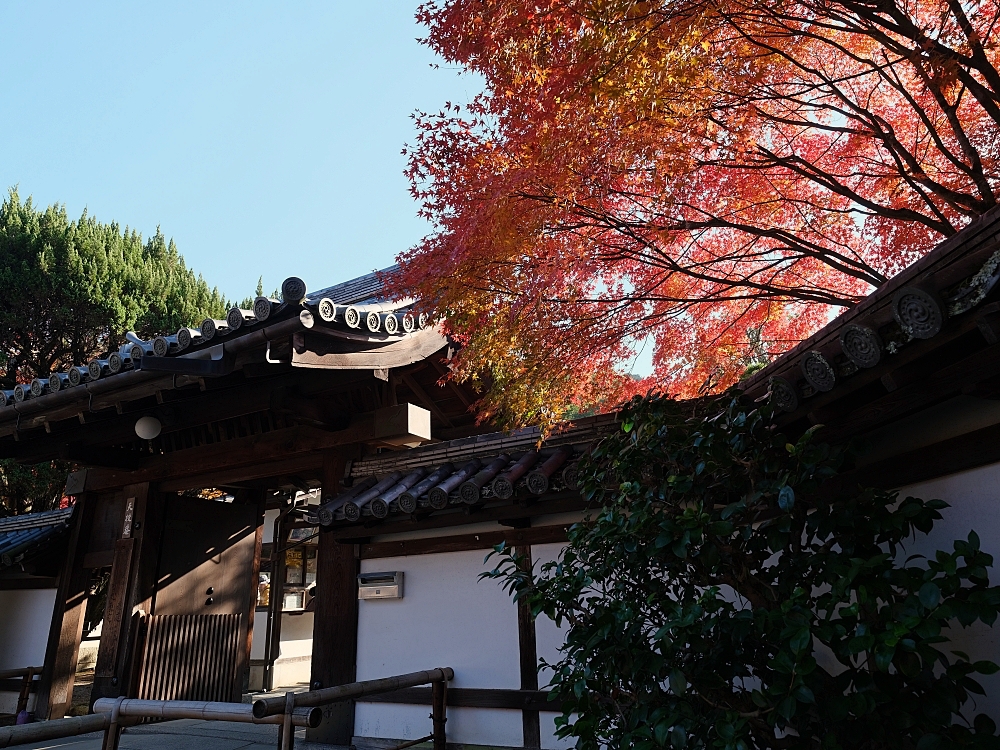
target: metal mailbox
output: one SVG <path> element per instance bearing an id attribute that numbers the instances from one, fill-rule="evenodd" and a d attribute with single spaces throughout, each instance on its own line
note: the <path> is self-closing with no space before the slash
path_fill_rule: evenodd
<path id="1" fill-rule="evenodd" d="M 363 573 L 358 576 L 358 599 L 398 599 L 403 597 L 403 572 L 399 571 L 387 572 Z"/>

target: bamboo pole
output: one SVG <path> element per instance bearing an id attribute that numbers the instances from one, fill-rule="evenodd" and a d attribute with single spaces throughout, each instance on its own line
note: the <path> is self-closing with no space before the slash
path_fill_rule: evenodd
<path id="1" fill-rule="evenodd" d="M 24 676 L 28 672 L 30 671 L 34 674 L 40 674 L 42 667 L 24 667 L 5 670 L 0 670 L 0 679 L 12 679 Z"/>
<path id="2" fill-rule="evenodd" d="M 28 724 L 15 726 L 0 727 L 0 748 L 58 739 L 105 730 L 110 722 L 110 713 L 100 713 L 77 717 L 72 717 Z"/>
<path id="3" fill-rule="evenodd" d="M 197 701 L 122 699 L 119 711 L 120 716 L 130 718 L 183 719 L 195 719 L 209 721 L 229 721 L 242 723 L 267 724 L 281 724 L 283 720 L 281 713 L 259 717 L 255 715 L 253 705 L 240 703 Z M 292 717 L 292 724 L 297 727 L 317 727 L 322 719 L 322 710 L 315 706 L 305 706 L 295 707 Z M 94 713 L 111 712 L 119 698 L 100 698 L 94 704 Z M 282 696 L 282 707 L 285 700 Z"/>
<path id="4" fill-rule="evenodd" d="M 450 681 L 454 679 L 454 670 L 450 668 L 439 668 L 431 670 L 353 683 L 323 689 L 295 694 L 295 707 L 316 707 L 369 695 L 379 694 L 440 681 Z M 280 715 L 284 712 L 286 700 L 284 696 L 257 699 L 252 705 L 253 715 L 258 718 Z"/>

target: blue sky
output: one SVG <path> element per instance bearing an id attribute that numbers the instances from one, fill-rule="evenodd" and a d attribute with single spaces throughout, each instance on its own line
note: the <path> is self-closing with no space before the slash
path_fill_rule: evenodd
<path id="1" fill-rule="evenodd" d="M 150 235 L 158 225 L 175 240 L 188 263 L 231 299 L 252 293 L 261 274 L 269 292 L 287 275 L 300 275 L 313 290 L 390 264 L 397 253 L 417 242 L 427 231 L 408 192 L 401 148 L 415 136 L 410 114 L 416 109 L 437 110 L 447 101 L 464 102 L 478 92 L 481 82 L 452 68 L 432 69 L 433 54 L 415 40 L 424 34 L 413 19 L 417 0 L 362 3 L 333 1 L 319 3 L 5 3 L 0 33 L 6 66 L 0 85 L 0 182 L 41 204 L 63 203 L 74 218 L 84 210 L 104 221 L 114 220 Z"/>

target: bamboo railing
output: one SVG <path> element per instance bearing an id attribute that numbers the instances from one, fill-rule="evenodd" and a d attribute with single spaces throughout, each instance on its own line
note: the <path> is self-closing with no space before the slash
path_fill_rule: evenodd
<path id="1" fill-rule="evenodd" d="M 117 750 L 122 729 L 146 719 L 191 719 L 279 725 L 278 750 L 293 750 L 295 727 L 318 727 L 322 719 L 322 706 L 370 695 L 374 695 L 431 683 L 433 699 L 431 735 L 401 744 L 397 750 L 432 740 L 434 750 L 445 750 L 445 733 L 447 694 L 447 683 L 455 677 L 451 667 L 431 670 L 353 683 L 312 691 L 260 699 L 251 704 L 202 701 L 150 700 L 123 698 L 102 698 L 94 702 L 94 714 L 10 727 L 0 727 L 0 748 L 69 737 L 99 731 L 105 732 L 101 750 Z"/>

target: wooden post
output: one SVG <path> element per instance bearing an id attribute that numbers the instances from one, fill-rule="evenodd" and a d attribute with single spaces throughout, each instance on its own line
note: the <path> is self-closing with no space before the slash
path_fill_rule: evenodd
<path id="1" fill-rule="evenodd" d="M 283 550 L 286 545 L 288 535 L 285 528 L 285 520 L 287 516 L 287 508 L 279 513 L 274 525 L 271 547 L 271 573 L 268 626 L 266 636 L 267 640 L 265 657 L 267 661 L 264 674 L 264 689 L 270 692 L 274 687 L 274 663 L 280 655 L 280 637 L 282 621 L 283 599 L 283 588 L 286 575 L 285 556 Z"/>
<path id="2" fill-rule="evenodd" d="M 162 536 L 164 503 L 162 496 L 146 483 L 125 486 L 122 491 L 126 501 L 120 536 L 116 542 L 107 598 L 102 636 L 97 660 L 91 703 L 98 698 L 124 695 L 128 688 L 130 662 L 139 655 L 133 654 L 132 614 L 138 608 L 150 614 L 155 605 L 156 574 Z"/>
<path id="3" fill-rule="evenodd" d="M 517 603 L 519 652 L 520 658 L 520 686 L 522 690 L 538 690 L 537 653 L 535 623 L 531 615 L 530 609 L 526 602 L 521 601 Z M 525 748 L 540 748 L 540 730 L 539 711 L 532 709 L 522 709 L 523 744 Z M 532 568 L 531 545 L 515 546 L 515 553 L 521 557 L 521 564 L 523 569 L 530 572 Z"/>
<path id="4" fill-rule="evenodd" d="M 254 544 L 254 549 L 250 582 L 251 590 L 246 643 L 243 658 L 243 689 L 246 693 L 249 689 L 250 666 L 256 610 L 262 552 L 262 545 L 266 499 L 266 493 L 262 488 L 252 492 L 246 501 L 257 504 L 257 525 Z"/>
<path id="5" fill-rule="evenodd" d="M 329 529 L 324 527 L 320 532 L 317 557 L 317 592 L 314 622 L 311 686 L 313 690 L 349 683 L 355 681 L 358 616 L 357 591 L 358 559 L 354 545 L 337 543 Z M 323 722 L 319 727 L 307 730 L 307 740 L 343 745 L 351 745 L 354 727 L 354 704 L 352 700 L 323 707 Z M 323 499 L 328 499 L 340 494 L 346 459 L 341 455 L 332 455 L 323 464 Z"/>
<path id="6" fill-rule="evenodd" d="M 47 644 L 45 659 L 35 705 L 36 718 L 53 719 L 62 718 L 71 705 L 73 689 L 91 576 L 91 571 L 84 568 L 83 563 L 97 503 L 97 495 L 79 496 L 74 516 L 74 524 L 70 535 L 64 566 L 60 575 Z"/>
<path id="7" fill-rule="evenodd" d="M 432 683 L 432 706 L 433 750 L 446 750 L 446 726 L 447 682 L 443 680 Z"/>
<path id="8" fill-rule="evenodd" d="M 23 711 L 27 709 L 30 692 L 30 688 L 35 674 L 34 668 L 29 667 L 26 671 L 22 681 L 22 685 L 15 710 L 15 715 L 19 715 Z"/>

